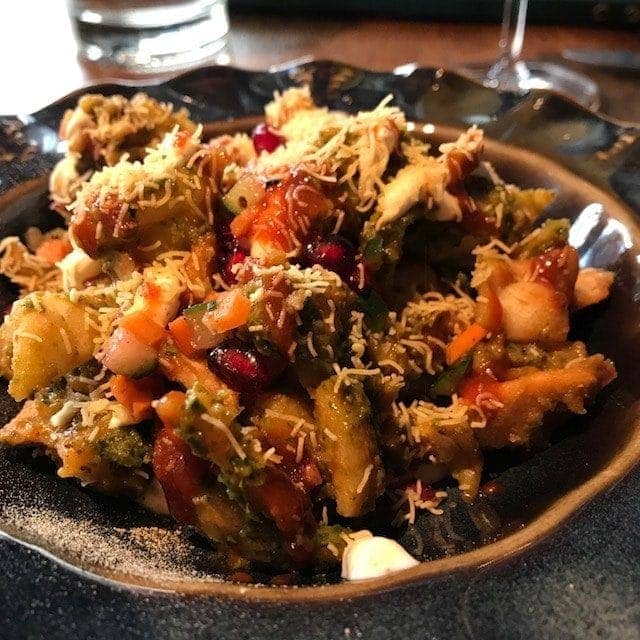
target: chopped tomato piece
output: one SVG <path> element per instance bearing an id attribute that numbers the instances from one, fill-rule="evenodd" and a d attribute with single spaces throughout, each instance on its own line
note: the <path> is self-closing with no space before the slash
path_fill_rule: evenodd
<path id="1" fill-rule="evenodd" d="M 240 289 L 234 289 L 229 291 L 221 293 L 217 298 L 215 308 L 203 315 L 202 322 L 209 330 L 215 333 L 222 333 L 246 324 L 250 314 L 251 308 L 251 304 L 249 300 Z"/>
<path id="2" fill-rule="evenodd" d="M 579 267 L 579 259 L 576 249 L 570 246 L 549 248 L 533 260 L 533 280 L 539 282 L 547 283 L 564 295 L 567 299 L 571 299 L 578 273 Z"/>
<path id="3" fill-rule="evenodd" d="M 35 255 L 40 259 L 52 265 L 61 260 L 72 251 L 72 246 L 67 238 L 51 238 L 42 242 L 36 250 Z"/>
<path id="4" fill-rule="evenodd" d="M 500 397 L 501 383 L 487 373 L 473 375 L 460 383 L 458 390 L 461 398 L 471 404 L 481 405 L 486 417 L 489 419 L 499 410 L 481 402 L 481 398 L 482 394 L 489 394 L 499 401 Z"/>
<path id="5" fill-rule="evenodd" d="M 230 224 L 230 228 L 232 233 L 235 238 L 243 238 L 249 236 L 255 218 L 257 214 L 257 208 L 261 203 L 260 204 L 247 208 L 235 217 Z"/>
<path id="6" fill-rule="evenodd" d="M 314 186 L 307 176 L 294 176 L 268 189 L 262 200 L 256 204 L 247 208 L 232 220 L 230 227 L 234 237 L 250 249 L 253 257 L 264 257 L 264 253 L 281 252 L 288 253 L 296 248 L 307 237 L 314 221 L 320 216 L 332 210 L 332 203 Z"/>

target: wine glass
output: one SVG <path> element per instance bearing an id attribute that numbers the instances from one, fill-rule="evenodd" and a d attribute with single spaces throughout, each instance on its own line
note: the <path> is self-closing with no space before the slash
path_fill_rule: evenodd
<path id="1" fill-rule="evenodd" d="M 598 85 L 586 76 L 561 65 L 545 62 L 520 60 L 525 32 L 528 0 L 505 0 L 501 36 L 499 44 L 502 52 L 498 60 L 488 69 L 467 68 L 465 71 L 488 86 L 508 91 L 523 92 L 533 89 L 544 89 L 564 94 L 585 107 L 596 110 L 600 105 Z"/>

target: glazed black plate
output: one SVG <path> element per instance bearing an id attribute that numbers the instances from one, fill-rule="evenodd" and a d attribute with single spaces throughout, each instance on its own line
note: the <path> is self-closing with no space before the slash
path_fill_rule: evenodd
<path id="1" fill-rule="evenodd" d="M 112 499 L 103 498 L 57 478 L 51 468 L 18 451 L 0 450 L 0 527 L 8 539 L 0 547 L 3 560 L 2 607 L 10 637 L 62 637 L 71 622 L 85 635 L 113 636 L 127 631 L 139 637 L 185 637 L 194 635 L 261 638 L 276 634 L 297 637 L 523 637 L 590 636 L 599 630 L 620 638 L 637 630 L 638 610 L 625 605 L 640 596 L 640 570 L 633 561 L 640 549 L 635 540 L 640 514 L 635 495 L 640 487 L 640 476 L 635 472 L 607 496 L 603 492 L 631 471 L 640 453 L 638 347 L 640 276 L 640 230 L 634 212 L 640 212 L 640 147 L 636 131 L 626 130 L 552 94 L 532 93 L 522 96 L 498 93 L 453 74 L 423 68 L 395 74 L 369 72 L 333 62 L 315 62 L 272 73 L 248 72 L 226 68 L 200 69 L 144 90 L 156 97 L 188 108 L 194 120 L 205 123 L 209 132 L 247 127 L 276 90 L 308 82 L 318 103 L 349 111 L 371 108 L 390 92 L 411 121 L 436 142 L 452 138 L 461 129 L 477 123 L 490 139 L 485 153 L 505 178 L 525 186 L 551 186 L 559 195 L 549 215 L 572 217 L 572 243 L 578 247 L 582 265 L 614 268 L 618 275 L 611 301 L 578 317 L 574 335 L 615 360 L 620 376 L 601 396 L 587 415 L 567 421 L 555 436 L 552 448 L 525 456 L 494 456 L 486 466 L 506 486 L 505 492 L 469 507 L 452 497 L 442 518 L 426 516 L 403 535 L 403 543 L 427 561 L 415 569 L 371 582 L 282 589 L 246 587 L 220 582 L 212 573 L 209 548 L 195 536 Z M 22 233 L 29 225 L 50 226 L 57 222 L 47 210 L 46 175 L 61 154 L 56 130 L 63 111 L 75 104 L 80 91 L 32 115 L 0 118 L 0 236 Z M 101 84 L 95 92 L 132 94 L 134 88 Z M 66 569 L 27 550 L 25 544 L 66 563 Z M 0 406 L 7 419 L 17 408 L 3 395 Z M 591 498 L 597 498 L 578 518 L 566 521 Z M 8 303 L 13 292 L 5 283 L 1 300 Z M 309 576 L 308 582 L 331 581 L 332 576 Z M 341 599 L 359 597 L 351 604 L 338 604 Z M 411 585 L 387 594 L 382 591 L 402 585 Z M 538 543 L 535 553 L 521 554 Z"/>

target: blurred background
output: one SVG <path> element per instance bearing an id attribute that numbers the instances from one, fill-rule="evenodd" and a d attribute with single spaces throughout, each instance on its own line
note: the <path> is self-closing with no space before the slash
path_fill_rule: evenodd
<path id="1" fill-rule="evenodd" d="M 578 100 L 600 107 L 606 114 L 628 121 L 640 122 L 640 2 L 625 0 L 530 0 L 527 13 L 526 2 L 491 0 L 295 0 L 287 2 L 265 0 L 213 0 L 22 0 L 0 4 L 0 63 L 2 71 L 0 114 L 30 112 L 81 86 L 109 78 L 135 80 L 161 79 L 186 68 L 213 63 L 228 64 L 251 69 L 264 69 L 302 58 L 333 59 L 377 70 L 389 70 L 407 63 L 460 70 L 488 83 L 547 82 L 538 78 L 538 71 L 550 72 L 542 63 L 552 63 L 551 72 L 563 74 L 565 84 Z M 597 97 L 586 95 L 596 87 Z M 517 66 L 522 58 L 529 66 Z"/>

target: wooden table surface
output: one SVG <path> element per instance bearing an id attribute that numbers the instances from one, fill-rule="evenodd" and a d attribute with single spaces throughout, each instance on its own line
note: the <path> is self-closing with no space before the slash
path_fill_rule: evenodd
<path id="1" fill-rule="evenodd" d="M 230 43 L 234 64 L 243 68 L 260 69 L 305 56 L 334 59 L 377 70 L 388 70 L 407 62 L 415 62 L 420 65 L 453 68 L 466 64 L 490 61 L 497 56 L 498 25 L 432 23 L 372 19 L 354 20 L 295 18 L 279 16 L 238 16 L 231 18 Z M 0 8 L 0 54 L 2 77 L 0 92 L 0 113 L 30 112 L 77 88 L 105 78 L 103 69 L 83 67 L 76 58 L 74 40 L 63 0 L 20 0 L 20 2 L 4 2 Z M 563 48 L 571 47 L 621 49 L 640 52 L 640 36 L 632 32 L 573 27 L 536 25 L 528 27 L 525 41 L 524 58 L 560 61 Z M 587 73 L 600 85 L 604 99 L 604 111 L 619 118 L 640 122 L 640 74 L 618 73 L 573 65 L 577 69 Z"/>

